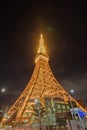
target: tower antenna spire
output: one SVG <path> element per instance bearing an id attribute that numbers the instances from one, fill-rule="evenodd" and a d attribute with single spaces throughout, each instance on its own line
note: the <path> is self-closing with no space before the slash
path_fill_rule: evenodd
<path id="1" fill-rule="evenodd" d="M 37 52 L 39 54 L 47 55 L 46 54 L 46 48 L 44 44 L 44 40 L 42 32 L 40 35 L 39 46 Z"/>

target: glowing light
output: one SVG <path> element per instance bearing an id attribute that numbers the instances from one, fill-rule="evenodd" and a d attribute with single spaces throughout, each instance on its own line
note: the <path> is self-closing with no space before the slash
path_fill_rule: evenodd
<path id="1" fill-rule="evenodd" d="M 74 92 L 73 88 L 72 90 L 70 90 L 71 93 L 75 93 Z"/>
<path id="2" fill-rule="evenodd" d="M 38 101 L 38 99 L 35 99 L 36 104 Z"/>
<path id="3" fill-rule="evenodd" d="M 1 91 L 3 93 L 7 90 L 4 88 L 2 88 Z"/>
<path id="4" fill-rule="evenodd" d="M 37 51 L 38 54 L 42 54 L 46 55 L 46 49 L 44 43 L 43 34 L 41 34 L 40 37 L 39 43 L 39 47 Z"/>
<path id="5" fill-rule="evenodd" d="M 42 37 L 40 38 L 43 38 L 43 34 L 39 35 Z"/>

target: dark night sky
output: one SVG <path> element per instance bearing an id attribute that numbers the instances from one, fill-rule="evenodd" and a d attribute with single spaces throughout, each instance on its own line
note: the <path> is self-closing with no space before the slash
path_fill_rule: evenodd
<path id="1" fill-rule="evenodd" d="M 57 2 L 57 0 L 53 2 L 49 1 L 45 2 L 40 2 L 36 0 L 37 2 L 34 1 L 30 4 L 29 1 L 26 3 L 17 0 L 11 3 L 4 3 L 0 4 L 0 89 L 6 88 L 6 93 L 0 93 L 0 108 L 4 107 L 2 106 L 12 105 L 17 98 L 24 89 L 28 82 L 32 74 L 34 66 L 34 57 L 36 54 L 36 49 L 38 45 L 39 37 L 41 31 L 44 35 L 44 37 L 50 58 L 50 65 L 54 74 L 56 78 L 69 93 L 72 88 L 76 92 L 72 94 L 76 99 L 82 99 L 87 107 L 87 53 L 86 49 L 87 39 L 87 11 L 86 3 L 82 2 L 75 3 L 71 3 L 70 1 L 61 2 Z"/>

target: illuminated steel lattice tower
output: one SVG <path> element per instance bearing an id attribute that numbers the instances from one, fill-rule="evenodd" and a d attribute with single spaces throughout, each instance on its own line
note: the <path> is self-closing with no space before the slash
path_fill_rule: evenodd
<path id="1" fill-rule="evenodd" d="M 53 99 L 57 97 L 63 100 L 64 102 L 73 101 L 77 104 L 77 106 L 83 110 L 85 110 L 74 100 L 75 99 L 71 97 L 68 92 L 64 90 L 64 89 L 58 82 L 55 78 L 53 74 L 49 65 L 49 56 L 47 55 L 46 48 L 44 42 L 43 36 L 42 33 L 39 42 L 39 46 L 37 52 L 37 54 L 35 58 L 35 67 L 33 73 L 29 82 L 24 90 L 20 96 L 17 100 L 9 110 L 7 113 L 8 117 L 4 120 L 3 118 L 2 123 L 5 122 L 3 121 L 7 122 L 13 119 L 14 116 L 14 122 L 23 122 L 24 119 L 28 119 L 28 121 L 29 123 L 34 112 L 33 109 L 34 102 L 31 102 L 35 100 L 35 99 L 39 99 L 42 105 L 45 106 L 45 98 L 51 98 Z"/>

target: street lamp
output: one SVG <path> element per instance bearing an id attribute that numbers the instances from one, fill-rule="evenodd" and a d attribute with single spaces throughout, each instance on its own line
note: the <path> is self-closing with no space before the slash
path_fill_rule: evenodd
<path id="1" fill-rule="evenodd" d="M 1 91 L 1 93 L 5 93 L 6 89 L 4 88 L 2 88 Z"/>
<path id="2" fill-rule="evenodd" d="M 74 93 L 74 90 L 72 89 L 69 91 L 72 93 Z"/>

